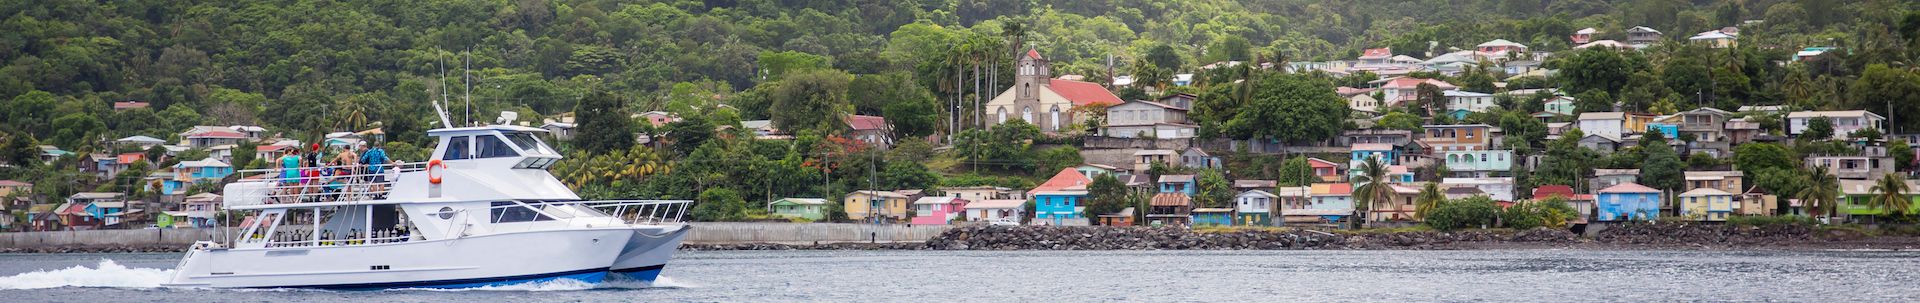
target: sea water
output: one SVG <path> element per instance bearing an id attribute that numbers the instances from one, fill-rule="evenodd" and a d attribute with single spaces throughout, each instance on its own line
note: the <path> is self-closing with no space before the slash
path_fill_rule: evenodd
<path id="1" fill-rule="evenodd" d="M 136 298 L 140 301 L 263 302 L 410 301 L 414 302 L 687 301 L 715 302 L 944 302 L 1221 301 L 1308 302 L 1493 301 L 1822 301 L 1911 302 L 1920 296 L 1920 251 L 1847 251 L 1843 252 L 1497 250 L 1489 251 L 773 251 L 679 252 L 657 282 L 611 281 L 595 284 L 569 280 L 464 290 L 408 289 L 365 291 L 292 290 L 242 290 L 158 287 L 172 272 L 180 254 L 0 254 L 0 302 L 96 301 L 100 298 Z"/>

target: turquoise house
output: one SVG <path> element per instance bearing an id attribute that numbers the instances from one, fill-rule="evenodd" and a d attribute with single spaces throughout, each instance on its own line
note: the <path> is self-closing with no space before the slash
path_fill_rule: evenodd
<path id="1" fill-rule="evenodd" d="M 1661 191 L 1634 183 L 1626 182 L 1597 191 L 1597 207 L 1599 211 L 1597 215 L 1597 221 L 1651 220 L 1660 217 Z"/>
<path id="2" fill-rule="evenodd" d="M 1456 151 L 1444 152 L 1445 156 L 1443 160 L 1449 170 L 1453 172 L 1455 177 L 1489 177 L 1496 172 L 1505 172 L 1511 170 L 1514 159 L 1511 150 L 1475 150 L 1471 151 Z"/>
<path id="3" fill-rule="evenodd" d="M 1035 221 L 1042 221 L 1050 220 L 1052 225 L 1058 226 L 1063 225 L 1087 225 L 1084 214 L 1084 208 L 1080 204 L 1089 195 L 1084 186 L 1073 186 L 1060 190 L 1039 192 L 1035 193 Z"/>
<path id="4" fill-rule="evenodd" d="M 1381 163 L 1388 166 L 1398 165 L 1397 160 L 1400 153 L 1391 143 L 1354 143 L 1351 147 L 1350 161 L 1349 166 L 1349 176 L 1360 176 L 1363 172 L 1363 167 L 1367 158 L 1371 157 L 1378 158 Z"/>
<path id="5" fill-rule="evenodd" d="M 1196 184 L 1194 175 L 1162 175 L 1159 181 L 1160 193 L 1182 193 L 1192 197 L 1197 191 L 1195 190 Z"/>
<path id="6" fill-rule="evenodd" d="M 824 218 L 828 201 L 821 198 L 784 198 L 769 204 L 770 212 L 783 217 L 799 218 L 803 218 L 811 220 L 820 220 Z"/>
<path id="7" fill-rule="evenodd" d="M 1679 134 L 1678 125 L 1676 124 L 1648 124 L 1647 128 L 1649 131 L 1656 130 L 1665 135 L 1669 140 L 1669 142 L 1677 142 L 1679 141 L 1674 134 Z"/>
<path id="8" fill-rule="evenodd" d="M 1193 209 L 1190 214 L 1190 219 L 1193 226 L 1205 226 L 1209 225 L 1226 226 L 1233 226 L 1234 209 L 1230 208 L 1200 208 L 1198 209 Z"/>
<path id="9" fill-rule="evenodd" d="M 211 158 L 199 160 L 182 162 L 174 166 L 174 176 L 170 179 L 163 181 L 162 194 L 186 194 L 185 189 L 202 182 L 217 183 L 234 172 L 233 168 L 225 162 Z"/>

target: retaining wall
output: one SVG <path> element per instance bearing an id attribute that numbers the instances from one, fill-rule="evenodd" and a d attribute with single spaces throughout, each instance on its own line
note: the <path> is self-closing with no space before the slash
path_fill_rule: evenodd
<path id="1" fill-rule="evenodd" d="M 792 244 L 801 244 L 851 242 L 877 242 L 881 243 L 902 242 L 923 242 L 949 229 L 950 225 L 861 224 L 857 223 L 751 223 L 729 222 L 695 222 L 685 242 L 691 244 L 769 243 Z"/>
<path id="2" fill-rule="evenodd" d="M 691 244 L 778 243 L 787 244 L 800 244 L 854 242 L 923 242 L 949 229 L 947 225 L 862 224 L 848 223 L 756 223 L 734 222 L 695 222 L 685 242 Z M 212 239 L 216 229 L 143 229 L 0 233 L 0 248 L 23 248 L 70 245 L 189 245 L 195 241 Z"/>

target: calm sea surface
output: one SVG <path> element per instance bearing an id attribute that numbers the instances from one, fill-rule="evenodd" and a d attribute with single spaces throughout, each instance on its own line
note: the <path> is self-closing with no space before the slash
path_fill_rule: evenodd
<path id="1" fill-rule="evenodd" d="M 177 289 L 154 287 L 170 273 L 180 254 L 0 254 L 0 302 L 94 302 L 117 301 L 168 302 L 341 302 L 345 301 L 486 302 L 578 301 L 869 302 L 1257 301 L 1262 302 L 1334 301 L 1389 302 L 1417 301 L 1572 302 L 1619 301 L 1811 301 L 1920 302 L 1920 252 L 1791 252 L 1518 250 L 1508 251 L 1020 251 L 1005 252 L 929 251 L 681 252 L 655 285 L 586 285 L 582 283 L 556 283 L 477 290 L 401 290 L 367 291 Z"/>

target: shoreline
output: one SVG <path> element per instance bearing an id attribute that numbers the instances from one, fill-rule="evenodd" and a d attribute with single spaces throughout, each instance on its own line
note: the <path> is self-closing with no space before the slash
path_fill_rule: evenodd
<path id="1" fill-rule="evenodd" d="M 1565 230 L 1543 228 L 1531 230 L 1389 231 L 1323 231 L 1271 228 L 1189 229 L 1173 227 L 955 227 L 924 242 L 869 243 L 841 242 L 810 244 L 745 243 L 722 244 L 681 244 L 680 251 L 837 250 L 1692 250 L 1715 251 L 1801 251 L 1866 250 L 1920 251 L 1920 236 L 1869 236 L 1853 230 L 1820 228 L 1796 225 L 1748 226 L 1703 225 L 1656 225 L 1614 226 L 1595 237 L 1581 237 Z M 187 245 L 130 244 L 126 245 L 70 245 L 0 248 L 0 253 L 143 253 L 186 252 Z"/>

